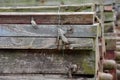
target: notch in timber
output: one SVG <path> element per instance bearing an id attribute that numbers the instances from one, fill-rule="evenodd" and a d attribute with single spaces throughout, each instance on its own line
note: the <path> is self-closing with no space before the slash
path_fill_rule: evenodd
<path id="1" fill-rule="evenodd" d="M 87 24 L 93 24 L 94 22 L 94 12 L 59 12 L 61 13 L 53 12 L 48 12 L 50 13 L 46 12 L 42 13 L 41 11 L 41 13 L 37 12 L 4 12 L 0 13 L 0 24 L 30 24 L 31 17 L 33 17 L 36 21 L 37 24 L 58 24 L 59 20 L 58 22 L 58 18 L 59 14 L 61 18 L 61 23 L 64 24 L 82 24 L 87 25 L 85 24 L 89 25 Z"/>

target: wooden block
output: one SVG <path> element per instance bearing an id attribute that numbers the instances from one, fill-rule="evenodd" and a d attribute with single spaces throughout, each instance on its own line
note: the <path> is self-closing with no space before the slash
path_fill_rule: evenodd
<path id="1" fill-rule="evenodd" d="M 112 12 L 104 12 L 104 20 L 105 22 L 114 21 L 114 13 Z"/>
<path id="2" fill-rule="evenodd" d="M 21 6 L 48 6 L 61 5 L 68 5 L 79 4 L 83 4 L 90 3 L 99 2 L 96 0 L 97 1 L 91 0 L 73 0 L 75 1 L 71 0 L 36 0 L 38 1 L 35 0 L 28 2 L 28 0 L 22 0 L 18 1 L 20 0 L 16 1 L 13 0 L 5 2 L 6 1 L 2 0 L 0 2 L 0 6 L 14 6 L 12 7 Z"/>
<path id="3" fill-rule="evenodd" d="M 92 8 L 93 4 L 82 4 L 80 5 L 67 5 L 53 6 L 27 6 L 29 7 L 23 6 L 25 7 L 21 6 L 20 8 L 20 6 L 16 7 L 0 7 L 0 12 L 58 12 L 59 8 L 60 8 L 60 12 L 88 12 L 92 11 Z"/>
<path id="4" fill-rule="evenodd" d="M 97 33 L 97 29 L 98 25 L 60 25 L 62 26 L 54 25 L 40 25 L 36 26 L 39 28 L 37 29 L 36 30 L 33 26 L 32 28 L 32 25 L 20 24 L 1 24 L 0 27 L 0 37 L 35 37 L 50 38 L 57 38 L 58 34 L 58 28 L 60 28 L 65 31 L 67 32 L 65 36 L 69 38 L 71 37 L 72 38 L 78 38 L 85 37 L 83 38 L 87 37 L 85 38 L 89 37 L 87 38 L 92 37 L 96 37 Z M 70 31 L 68 30 L 73 29 Z"/>
<path id="5" fill-rule="evenodd" d="M 28 74 L 26 73 L 31 74 L 67 74 L 71 64 L 76 64 L 78 68 L 77 70 L 74 74 L 94 75 L 95 71 L 95 55 L 94 51 L 90 51 L 72 50 L 64 50 L 66 51 L 60 50 L 0 50 L 0 58 L 1 62 L 0 67 L 0 73 L 3 74 Z"/>
<path id="6" fill-rule="evenodd" d="M 112 22 L 108 23 L 104 23 L 104 32 L 107 33 L 112 33 L 113 31 L 114 23 Z"/>
<path id="7" fill-rule="evenodd" d="M 93 19 L 94 21 L 94 12 L 59 12 L 61 13 L 55 12 L 48 13 L 46 12 L 43 13 L 37 12 L 38 13 L 34 12 L 5 12 L 7 13 L 3 12 L 1 13 L 0 14 L 0 24 L 30 24 L 31 20 L 32 16 L 33 17 L 37 24 L 46 24 L 44 25 L 48 24 L 92 24 L 94 23 Z M 60 23 L 59 22 L 60 19 Z"/>

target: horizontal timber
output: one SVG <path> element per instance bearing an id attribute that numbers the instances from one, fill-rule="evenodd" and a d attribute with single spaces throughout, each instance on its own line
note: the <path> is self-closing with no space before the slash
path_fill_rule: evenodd
<path id="1" fill-rule="evenodd" d="M 0 49 L 58 49 L 58 43 L 56 42 L 58 42 L 57 38 L 38 38 L 24 37 L 0 37 Z M 72 42 L 71 45 L 76 44 L 77 44 L 78 47 L 74 47 L 72 48 L 74 49 L 81 50 L 81 49 L 85 50 L 83 49 L 88 50 L 92 50 L 93 48 L 93 39 L 87 38 L 89 39 L 84 38 L 80 39 L 82 38 L 68 38 L 69 41 Z M 63 49 L 71 49 L 68 47 L 72 47 L 72 46 L 62 44 L 60 45 L 59 45 L 62 49 L 62 46 L 66 47 Z"/>
<path id="2" fill-rule="evenodd" d="M 0 15 L 0 24 L 30 24 L 31 20 L 31 18 L 35 18 L 33 19 L 35 20 L 37 24 L 92 24 L 94 23 L 94 12 L 48 12 L 50 13 L 44 12 L 45 13 L 41 12 L 42 13 L 38 12 L 1 12 Z M 59 22 L 60 20 L 60 23 Z"/>
<path id="3" fill-rule="evenodd" d="M 79 51 L 73 50 L 75 51 L 67 50 L 66 49 L 63 53 L 63 50 L 59 51 L 60 50 L 0 50 L 0 61 L 1 59 L 0 66 L 0 74 L 23 74 L 45 74 L 67 74 L 69 70 L 70 65 L 75 64 L 79 67 L 78 68 L 76 74 L 93 75 L 94 75 L 95 69 L 95 63 L 94 65 L 95 57 L 94 58 L 95 54 L 93 51 L 83 51 L 77 50 Z M 86 69 L 89 68 L 89 70 Z"/>
<path id="4" fill-rule="evenodd" d="M 80 37 L 89 38 L 96 37 L 97 33 L 98 33 L 97 30 L 98 25 L 97 24 L 91 25 L 59 25 L 61 26 L 57 25 L 37 25 L 38 28 L 36 30 L 32 25 L 22 24 L 1 24 L 0 27 L 0 37 L 37 37 L 41 38 L 39 37 L 48 38 L 57 38 L 58 34 L 58 30 L 60 27 L 63 31 L 67 31 L 66 32 L 65 36 L 67 37 L 76 38 L 82 38 Z M 70 30 L 72 31 L 69 31 Z"/>

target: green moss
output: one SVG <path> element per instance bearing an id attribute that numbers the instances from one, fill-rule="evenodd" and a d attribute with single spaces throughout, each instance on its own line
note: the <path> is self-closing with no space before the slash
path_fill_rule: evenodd
<path id="1" fill-rule="evenodd" d="M 95 72 L 95 68 L 91 68 L 91 67 L 86 59 L 84 59 L 82 66 L 85 74 L 93 74 Z M 92 65 L 93 67 L 95 66 L 93 65 Z"/>

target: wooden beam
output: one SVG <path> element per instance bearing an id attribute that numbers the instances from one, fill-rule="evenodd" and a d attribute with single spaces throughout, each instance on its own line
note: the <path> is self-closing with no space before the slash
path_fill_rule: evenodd
<path id="1" fill-rule="evenodd" d="M 0 24 L 30 24 L 31 18 L 33 17 L 37 24 L 58 24 L 59 22 L 59 16 L 60 18 L 60 24 L 92 24 L 94 23 L 93 19 L 94 21 L 94 12 L 63 12 L 57 13 L 59 12 L 54 12 L 46 13 L 48 12 L 43 13 L 35 12 L 3 12 L 1 13 L 0 14 Z"/>
<path id="2" fill-rule="evenodd" d="M 92 51 L 83 51 L 77 50 L 79 51 L 65 50 L 67 51 L 60 50 L 62 51 L 56 50 L 0 50 L 0 57 L 1 61 L 0 68 L 0 73 L 3 74 L 23 74 L 45 74 L 68 74 L 69 69 L 70 65 L 76 64 L 78 67 L 76 74 L 90 75 L 94 75 L 95 65 L 94 63 L 95 59 L 95 53 Z M 90 58 L 91 62 L 89 60 Z"/>
<path id="3" fill-rule="evenodd" d="M 32 28 L 32 25 L 22 24 L 1 24 L 0 27 L 0 37 L 36 37 L 51 38 L 57 38 L 58 34 L 58 28 L 60 28 L 65 31 L 67 32 L 66 35 L 66 37 L 76 38 L 87 37 L 96 37 L 97 33 L 97 26 L 98 28 L 97 24 L 91 25 L 60 25 L 62 26 L 54 25 L 40 25 L 36 26 L 39 28 L 37 29 L 36 30 L 33 26 Z M 71 30 L 71 31 L 68 30 L 72 29 Z"/>
<path id="4" fill-rule="evenodd" d="M 85 1 L 81 0 L 74 0 L 76 1 L 71 0 L 67 1 L 69 0 L 36 0 L 38 1 L 34 0 L 29 2 L 26 0 L 15 1 L 13 0 L 5 2 L 6 1 L 2 0 L 0 2 L 0 6 L 14 6 L 12 7 L 17 6 L 49 6 L 62 5 L 71 5 L 75 4 L 73 5 L 85 4 L 94 3 L 99 1 L 89 0 L 83 0 Z"/>
<path id="5" fill-rule="evenodd" d="M 58 5 L 54 6 L 56 5 L 50 6 L 25 6 L 24 7 L 22 6 L 11 7 L 13 6 L 9 7 L 11 6 L 1 7 L 0 8 L 1 9 L 35 9 L 42 8 L 40 9 L 51 8 L 57 8 L 61 7 L 59 8 L 70 7 L 83 7 L 90 6 L 90 7 L 94 5 L 93 3 L 87 3 L 85 4 L 79 4 L 75 5 L 75 4 L 68 5 L 64 5 L 56 6 Z"/>
<path id="6" fill-rule="evenodd" d="M 56 80 L 57 79 L 57 80 L 66 80 L 67 79 L 67 80 L 72 80 L 70 78 L 67 78 L 68 76 L 67 75 L 64 75 L 64 76 L 63 75 L 58 75 L 59 74 L 55 75 L 55 74 L 49 75 L 49 74 L 44 74 L 43 76 L 42 74 L 38 74 L 36 75 L 34 74 L 34 76 L 31 75 L 27 75 L 26 73 L 24 77 L 23 75 L 7 75 L 7 76 L 0 76 L 0 78 L 1 80 L 21 80 L 21 79 L 29 80 L 32 79 L 32 80 L 42 79 L 42 80 L 45 79 L 45 80 Z M 93 77 L 92 78 L 87 78 L 87 77 L 85 78 L 86 80 L 95 80 L 95 78 Z M 78 80 L 78 79 L 80 80 L 84 78 L 78 78 L 73 80 Z M 89 75 L 86 75 L 86 76 L 89 76 Z M 93 76 L 93 75 L 90 75 Z M 5 75 L 5 74 L 4 74 Z M 83 75 L 84 76 L 84 75 Z M 62 77 L 61 77 L 62 76 Z"/>
<path id="7" fill-rule="evenodd" d="M 53 6 L 26 6 L 22 7 L 24 6 L 9 7 L 0 7 L 0 12 L 58 12 L 58 11 L 60 7 L 60 12 L 76 12 L 89 11 L 89 12 L 92 11 L 92 6 L 95 4 L 91 3 L 85 3 L 87 4 L 73 5 L 75 4 L 71 5 L 67 5 Z"/>
<path id="8" fill-rule="evenodd" d="M 62 50 L 63 48 L 67 49 L 70 49 L 71 46 L 62 44 L 60 45 L 58 45 L 58 44 L 57 38 L 38 38 L 32 37 L 34 38 L 28 37 L 0 37 L 0 49 L 58 49 L 58 47 L 56 46 L 60 46 Z M 93 48 L 93 40 L 89 38 L 88 39 L 84 38 L 80 39 L 82 38 L 68 38 L 69 41 L 73 43 L 70 44 L 76 44 L 80 46 L 74 48 L 73 46 L 73 49 L 82 50 L 82 49 L 85 50 L 92 50 Z"/>

